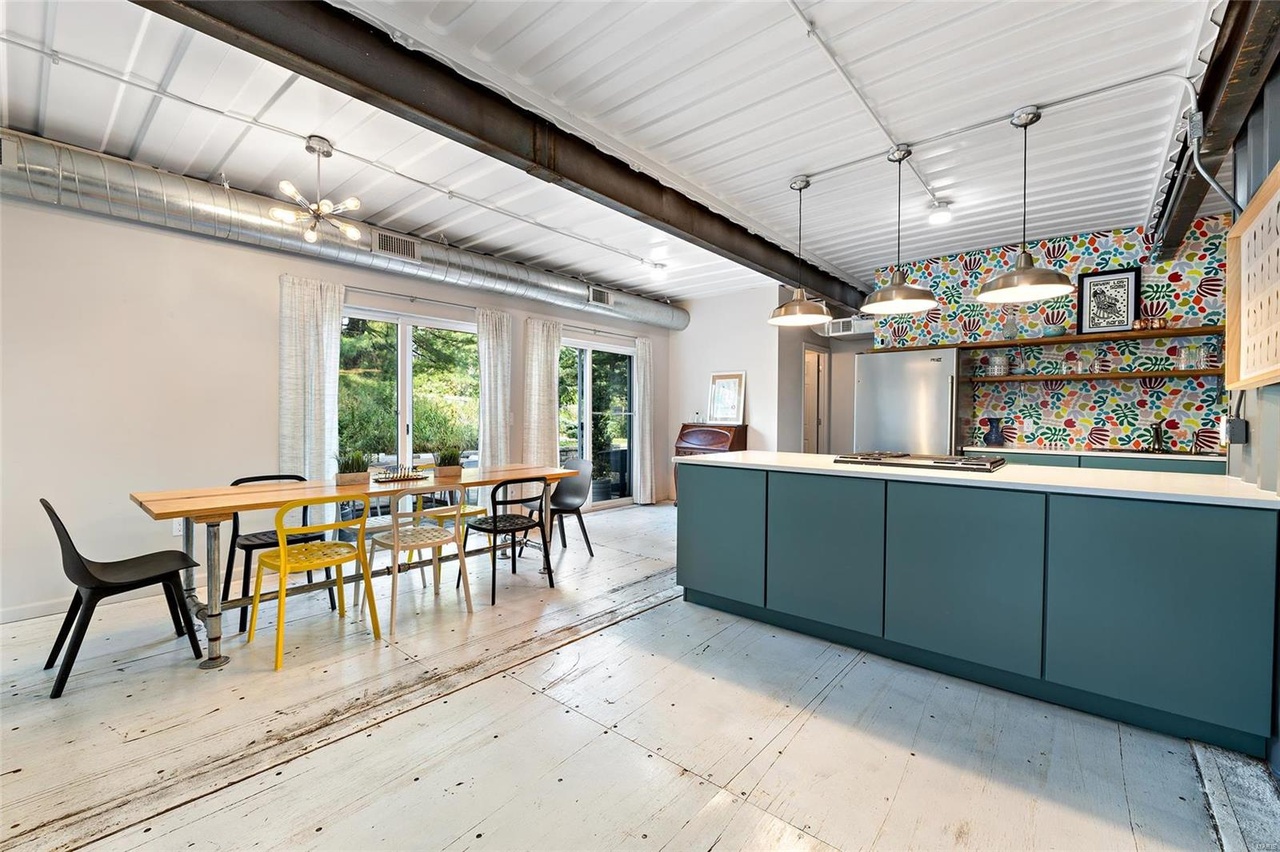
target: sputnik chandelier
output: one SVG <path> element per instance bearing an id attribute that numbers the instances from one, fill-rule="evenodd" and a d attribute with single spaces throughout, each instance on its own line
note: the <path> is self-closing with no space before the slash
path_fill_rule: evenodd
<path id="1" fill-rule="evenodd" d="M 299 209 L 272 207 L 269 212 L 272 218 L 286 224 L 310 221 L 309 225 L 302 235 L 309 244 L 317 242 L 319 226 L 323 222 L 327 222 L 350 240 L 359 241 L 362 233 L 357 227 L 336 218 L 341 213 L 358 210 L 362 204 L 355 195 L 335 205 L 332 201 L 322 197 L 320 187 L 320 164 L 322 159 L 331 157 L 334 149 L 331 143 L 322 137 L 313 135 L 306 138 L 306 151 L 316 156 L 316 202 L 310 202 L 298 190 L 292 182 L 283 179 L 278 185 L 280 192 L 293 200 Z"/>

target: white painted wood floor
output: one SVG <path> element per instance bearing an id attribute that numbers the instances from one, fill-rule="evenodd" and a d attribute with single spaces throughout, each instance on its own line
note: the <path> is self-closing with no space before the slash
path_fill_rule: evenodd
<path id="1" fill-rule="evenodd" d="M 3 848 L 208 849 L 278 848 L 551 849 L 1247 849 L 1280 848 L 1280 804 L 1256 761 L 1161 735 L 976 685 L 682 602 L 673 581 L 675 509 L 662 506 L 599 512 L 586 518 L 598 556 L 591 560 L 571 529 L 568 551 L 553 548 L 558 587 L 547 590 L 536 551 L 527 551 L 518 576 L 499 563 L 498 607 L 488 606 L 488 560 L 470 561 L 476 612 L 467 616 L 448 565 L 439 599 L 412 574 L 403 575 L 397 641 L 377 643 L 354 612 L 341 622 L 321 593 L 290 599 L 285 670 L 272 672 L 274 610 L 266 609 L 253 646 L 234 633 L 223 643 L 233 662 L 219 671 L 200 671 L 170 630 L 160 598 L 101 607 L 63 700 L 48 700 L 53 673 L 40 671 L 60 618 L 44 618 L 4 626 L 0 793 Z M 1207 766 L 1211 798 L 1230 802 L 1211 816 L 1200 773 Z M 382 579 L 375 591 L 385 619 L 390 581 Z"/>

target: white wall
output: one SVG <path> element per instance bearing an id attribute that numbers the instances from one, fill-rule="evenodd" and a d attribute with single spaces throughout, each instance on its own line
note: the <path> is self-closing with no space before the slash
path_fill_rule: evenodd
<path id="1" fill-rule="evenodd" d="M 127 498 L 130 492 L 224 484 L 239 476 L 277 471 L 278 279 L 282 273 L 329 279 L 350 285 L 511 311 L 516 331 L 510 443 L 519 453 L 523 398 L 522 341 L 525 316 L 555 317 L 575 325 L 650 336 L 654 353 L 654 437 L 660 499 L 669 495 L 662 472 L 672 440 L 668 407 L 668 333 L 661 329 L 608 322 L 589 315 L 282 254 L 5 199 L 0 208 L 0 530 L 0 622 L 64 610 L 72 590 L 62 572 L 54 534 L 36 499 L 49 498 L 88 557 L 105 560 L 181 546 L 167 522 L 153 522 Z M 407 312 L 433 314 L 433 306 L 388 299 L 385 306 Z M 203 528 L 197 530 L 197 558 L 204 561 Z"/>
<path id="2" fill-rule="evenodd" d="M 710 375 L 715 371 L 746 371 L 744 414 L 748 427 L 748 448 L 772 450 L 777 448 L 778 337 L 776 328 L 766 322 L 770 312 L 778 305 L 774 288 L 768 287 L 681 304 L 690 314 L 691 320 L 688 329 L 672 334 L 670 340 L 670 378 L 669 433 L 673 441 L 681 424 L 690 420 L 696 411 L 706 417 Z M 668 441 L 666 454 L 659 450 L 658 459 L 666 459 L 666 481 L 670 484 L 673 466 L 669 463 L 672 443 Z M 663 480 L 663 469 L 659 464 L 658 479 Z"/>

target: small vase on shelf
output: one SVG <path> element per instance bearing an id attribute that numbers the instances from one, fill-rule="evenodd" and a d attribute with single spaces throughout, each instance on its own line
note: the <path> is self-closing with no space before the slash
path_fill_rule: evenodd
<path id="1" fill-rule="evenodd" d="M 983 442 L 986 446 L 993 447 L 1004 446 L 1005 440 L 1001 427 L 1002 417 L 987 417 L 988 430 L 983 436 Z"/>

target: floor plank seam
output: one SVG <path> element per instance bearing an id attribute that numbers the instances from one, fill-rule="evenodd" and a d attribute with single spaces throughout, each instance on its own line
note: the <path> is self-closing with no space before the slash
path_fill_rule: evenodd
<path id="1" fill-rule="evenodd" d="M 387 704 L 404 699 L 446 679 L 447 675 L 435 676 L 429 681 L 417 683 L 382 696 L 373 704 L 362 698 L 348 703 L 361 709 L 351 714 L 335 713 L 291 734 L 288 741 L 274 743 L 249 755 L 242 754 L 210 766 L 200 774 L 213 775 L 228 773 L 236 766 L 280 748 L 339 723 L 355 724 L 353 729 L 314 744 L 237 777 L 225 778 L 216 786 L 136 818 L 111 830 L 60 848 L 73 850 L 82 849 L 94 842 L 114 836 L 149 820 L 193 803 L 237 784 L 278 768 L 307 754 L 362 733 L 393 718 L 420 708 L 515 668 L 629 618 L 678 599 L 680 593 L 674 589 L 641 599 L 662 598 L 627 615 L 602 623 L 531 656 L 519 658 L 475 680 L 460 683 L 427 699 L 370 720 L 355 722 L 357 717 L 375 713 Z M 3 850 L 13 849 L 30 841 L 33 834 L 57 829 L 58 823 L 78 816 L 67 828 L 97 814 L 114 808 L 120 803 L 113 801 L 96 806 L 88 811 L 66 815 L 56 822 L 34 826 L 28 831 L 10 838 L 0 845 Z M 468 664 L 463 671 L 474 671 L 479 664 Z M 183 779 L 175 779 L 175 783 L 192 781 L 191 775 Z M 598 620 L 603 613 L 588 617 L 583 620 Z M 577 624 L 561 628 L 559 632 L 573 629 Z M 530 638 L 546 640 L 547 634 Z M 522 643 L 515 648 L 527 647 L 527 643 Z"/>

